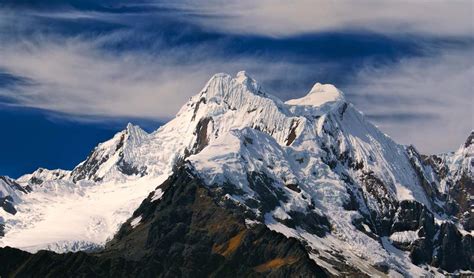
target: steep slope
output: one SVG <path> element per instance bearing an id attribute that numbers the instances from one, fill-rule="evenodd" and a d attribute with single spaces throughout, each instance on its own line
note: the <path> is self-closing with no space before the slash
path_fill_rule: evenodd
<path id="1" fill-rule="evenodd" d="M 474 205 L 474 185 L 473 181 L 474 173 L 474 130 L 469 136 L 466 141 L 457 151 L 448 154 L 434 155 L 428 156 L 423 158 L 423 165 L 435 178 L 436 184 L 439 191 L 448 204 L 447 209 L 447 213 L 460 219 L 460 222 L 467 231 L 474 231 L 474 216 L 472 212 Z"/>
<path id="2" fill-rule="evenodd" d="M 148 134 L 138 126 L 128 124 L 125 130 L 115 135 L 112 139 L 97 146 L 85 161 L 78 165 L 71 173 L 71 181 L 76 182 L 82 180 L 91 180 L 97 182 L 106 179 L 120 178 L 124 175 L 135 175 L 142 176 L 146 174 L 146 166 L 137 166 L 133 163 L 136 158 L 134 151 L 141 143 L 147 139 Z"/>
<path id="3" fill-rule="evenodd" d="M 14 215 L 18 212 L 15 206 L 21 202 L 21 196 L 30 192 L 31 192 L 31 188 L 28 186 L 22 186 L 12 179 L 8 177 L 4 176 L 0 176 L 0 237 L 4 236 L 4 224 L 5 220 L 4 217 L 8 215 Z"/>
<path id="4" fill-rule="evenodd" d="M 97 146 L 86 160 L 80 164 L 72 171 L 39 169 L 31 174 L 25 175 L 18 179 L 19 183 L 32 190 L 30 194 L 18 196 L 18 203 L 15 215 L 9 214 L 3 214 L 4 237 L 0 239 L 0 246 L 14 246 L 33 252 L 42 249 L 53 250 L 59 252 L 86 250 L 94 250 L 103 246 L 107 240 L 111 238 L 121 225 L 133 212 L 147 195 L 168 176 L 154 176 L 141 178 L 144 174 L 145 168 L 135 168 L 133 162 L 134 157 L 130 156 L 131 150 L 146 140 L 148 134 L 136 126 L 129 124 L 126 129 L 118 133 L 112 139 Z"/>
<path id="5" fill-rule="evenodd" d="M 161 187 L 165 192 L 159 202 L 150 196 L 141 204 L 136 213 L 141 215 L 140 221 L 128 221 L 113 240 L 108 245 L 104 251 L 95 254 L 75 253 L 60 255 L 49 252 L 41 251 L 34 255 L 19 252 L 8 248 L 0 249 L 0 261 L 10 263 L 0 265 L 0 275 L 7 277 L 12 274 L 22 277 L 36 276 L 67 277 L 225 277 L 233 276 L 237 277 L 283 277 L 296 273 L 306 277 L 316 276 L 325 277 L 326 273 L 309 258 L 303 246 L 296 240 L 286 238 L 282 235 L 271 231 L 263 225 L 246 225 L 244 215 L 236 210 L 224 210 L 217 205 L 212 193 L 186 168 L 181 168 L 177 173 L 168 179 Z"/>
<path id="6" fill-rule="evenodd" d="M 22 186 L 12 179 L 8 177 L 4 176 L 0 176 L 0 208 L 3 208 L 4 211 L 14 215 L 16 212 L 14 206 L 15 203 L 19 203 L 21 200 L 21 196 L 30 192 L 31 188 L 27 186 Z"/>
<path id="7" fill-rule="evenodd" d="M 163 265 L 177 266 L 189 260 L 195 249 L 210 248 L 198 244 L 196 239 L 202 237 L 211 242 L 222 242 L 211 223 L 220 223 L 191 213 L 197 200 L 201 209 L 240 215 L 237 222 L 270 230 L 286 236 L 278 240 L 285 246 L 294 239 L 305 247 L 308 256 L 328 274 L 338 276 L 350 274 L 384 276 L 421 276 L 440 271 L 472 271 L 474 267 L 470 206 L 472 198 L 472 134 L 465 145 L 454 154 L 429 157 L 421 156 L 415 148 L 397 144 L 373 125 L 332 85 L 315 84 L 306 97 L 285 102 L 265 93 L 261 86 L 244 72 L 239 72 L 235 78 L 225 74 L 214 74 L 200 93 L 190 99 L 181 109 L 175 118 L 151 134 L 131 125 L 108 141 L 97 146 L 89 157 L 71 172 L 58 175 L 50 174 L 53 178 L 38 184 L 20 203 L 17 215 L 6 218 L 5 236 L 0 243 L 32 251 L 45 248 L 65 252 L 99 247 L 112 237 L 122 222 L 129 219 L 103 252 L 89 256 L 77 255 L 57 256 L 47 252 L 28 258 L 30 267 L 23 271 L 42 270 L 33 263 L 42 256 L 59 260 L 82 260 L 87 268 L 90 263 L 105 263 L 101 258 L 112 264 L 107 254 L 121 261 L 138 260 L 140 265 L 159 264 L 163 275 L 173 275 Z M 200 193 L 210 195 L 213 202 L 203 207 L 200 198 L 189 200 L 179 194 L 180 202 L 162 200 L 177 189 L 170 185 L 197 183 Z M 169 231 L 181 217 L 188 217 L 179 225 L 184 237 L 172 244 L 176 231 Z M 183 216 L 174 212 L 178 202 L 188 208 Z M 227 247 L 219 243 L 210 253 L 226 253 Z M 217 230 L 233 239 L 242 226 L 232 231 Z M 63 213 L 73 211 L 76 216 L 64 221 Z M 31 183 L 34 174 L 21 179 L 25 183 Z M 242 271 L 257 267 L 248 261 Z M 149 192 L 150 196 L 129 218 Z M 201 217 L 202 224 L 193 222 L 194 217 Z M 169 261 L 163 254 L 172 255 L 173 261 Z M 50 238 L 41 237 L 47 229 Z M 133 248 L 131 241 L 144 248 Z M 279 258 L 270 265 L 283 263 Z M 259 237 L 268 234 L 254 231 Z M 175 184 L 169 179 L 184 181 Z M 268 238 L 265 242 L 273 240 L 274 233 Z M 197 229 L 200 233 L 185 233 Z M 168 178 L 168 182 L 156 187 Z M 259 245 L 253 248 L 269 248 Z M 100 212 L 91 211 L 92 206 Z"/>
<path id="8" fill-rule="evenodd" d="M 341 178 L 327 165 L 322 162 L 308 173 L 304 161 L 313 159 L 297 153 L 290 147 L 282 147 L 266 134 L 248 128 L 241 130 L 234 130 L 215 141 L 198 154 L 190 157 L 189 161 L 210 188 L 217 188 L 228 199 L 247 209 L 249 221 L 263 222 L 270 228 L 291 237 L 298 238 L 314 251 L 313 258 L 335 275 L 341 275 L 340 271 L 330 265 L 350 265 L 355 266 L 372 275 L 382 269 L 400 273 L 405 276 L 414 275 L 423 275 L 424 270 L 411 264 L 430 264 L 452 271 L 456 269 L 472 269 L 473 265 L 471 260 L 473 249 L 472 236 L 468 234 L 464 235 L 452 223 L 436 218 L 427 206 L 417 200 L 409 199 L 393 199 L 388 211 L 383 214 L 383 219 L 378 219 L 367 200 L 378 197 L 373 192 L 364 192 L 365 180 L 359 183 L 343 173 Z M 384 190 L 385 186 L 381 180 L 376 180 L 375 190 Z M 351 193 L 354 188 L 359 191 L 359 196 Z M 392 252 L 398 249 L 408 252 Z M 386 206 L 387 200 L 379 203 Z M 329 260 L 329 265 L 323 264 Z"/>
<path id="9" fill-rule="evenodd" d="M 16 214 L 17 210 L 16 211 L 15 205 L 22 201 L 19 195 L 28 193 L 30 190 L 30 188 L 21 186 L 13 180 L 9 178 L 4 176 L 0 176 L 0 237 L 4 236 L 5 232 L 5 223 L 4 215 L 12 215 Z"/>

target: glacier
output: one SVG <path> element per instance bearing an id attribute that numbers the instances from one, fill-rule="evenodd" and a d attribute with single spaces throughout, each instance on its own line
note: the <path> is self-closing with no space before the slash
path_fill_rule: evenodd
<path id="1" fill-rule="evenodd" d="M 171 121 L 150 134 L 131 124 L 111 139 L 98 145 L 87 158 L 71 171 L 39 169 L 7 184 L 0 179 L 0 197 L 10 196 L 15 213 L 0 209 L 0 220 L 4 235 L 0 240 L 0 246 L 10 246 L 33 252 L 44 249 L 60 252 L 98 250 L 107 243 L 147 196 L 158 202 L 163 194 L 160 185 L 182 165 L 188 165 L 208 186 L 224 192 L 225 200 L 250 212 L 248 223 L 262 223 L 271 229 L 307 244 L 311 258 L 333 275 L 342 275 L 334 263 L 344 254 L 345 263 L 375 276 L 422 276 L 439 270 L 427 264 L 414 264 L 408 251 L 396 243 L 411 243 L 421 238 L 419 230 L 432 226 L 424 223 L 406 227 L 401 216 L 410 211 L 417 211 L 425 218 L 433 217 L 434 230 L 448 223 L 457 223 L 447 208 L 450 190 L 464 177 L 472 182 L 473 144 L 464 144 L 457 152 L 425 158 L 413 147 L 398 144 L 368 121 L 366 117 L 344 98 L 344 94 L 333 85 L 316 83 L 306 96 L 284 102 L 266 92 L 258 83 L 242 70 L 235 77 L 222 73 L 214 75 L 199 93 L 190 99 Z M 302 215 L 311 215 L 320 225 L 314 230 L 290 223 L 298 222 Z M 456 224 L 459 232 L 466 236 L 474 236 L 472 229 Z M 140 216 L 131 221 L 133 228 L 140 226 Z M 448 174 L 440 177 L 443 166 Z"/>

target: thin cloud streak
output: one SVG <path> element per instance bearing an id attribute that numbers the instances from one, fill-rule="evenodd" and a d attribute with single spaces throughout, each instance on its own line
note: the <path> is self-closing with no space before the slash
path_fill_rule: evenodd
<path id="1" fill-rule="evenodd" d="M 270 55 L 242 54 L 226 57 L 224 46 L 215 41 L 169 46 L 158 37 L 153 37 L 151 49 L 135 49 L 119 50 L 109 45 L 119 45 L 145 35 L 132 29 L 82 35 L 67 35 L 41 31 L 23 36 L 2 35 L 2 31 L 31 29 L 35 22 L 34 18 L 29 19 L 22 16 L 17 24 L 12 24 L 13 15 L 8 17 L 0 17 L 0 74 L 22 81 L 0 87 L 0 101 L 7 98 L 12 105 L 44 109 L 58 113 L 62 116 L 82 120 L 121 118 L 142 118 L 162 121 L 172 118 L 189 97 L 197 93 L 211 76 L 217 72 L 235 73 L 240 70 L 247 70 L 272 93 L 283 99 L 301 97 L 310 87 L 301 86 L 309 80 L 316 82 L 313 78 L 340 65 L 340 61 L 331 62 L 314 60 L 310 63 L 299 63 L 284 57 L 274 58 Z M 368 115 L 374 115 L 373 120 L 386 132 L 398 141 L 406 144 L 413 143 L 426 153 L 452 150 L 463 141 L 473 126 L 472 92 L 474 79 L 472 58 L 474 54 L 471 42 L 466 49 L 437 49 L 420 58 L 407 58 L 381 66 L 374 60 L 359 68 L 350 85 L 342 87 L 349 99 Z M 276 1 L 281 6 L 269 7 L 249 13 L 252 18 L 242 25 L 247 15 L 234 14 L 229 20 L 211 15 L 217 12 L 214 6 L 202 5 L 203 12 L 185 4 L 180 11 L 210 16 L 191 16 L 190 19 L 209 28 L 223 28 L 226 32 L 249 33 L 282 36 L 296 33 L 345 28 L 353 18 L 341 21 L 339 17 L 332 19 L 334 11 L 330 8 L 315 11 L 319 13 L 326 11 L 327 15 L 314 18 L 301 11 L 301 21 L 292 13 L 299 14 L 299 9 L 305 9 L 304 1 L 288 14 L 287 28 L 277 28 L 273 21 L 279 22 L 285 11 L 285 3 Z M 431 14 L 429 19 L 418 18 L 427 22 L 426 26 L 435 28 L 447 36 L 456 35 L 471 36 L 469 23 L 462 26 L 459 20 L 464 22 L 465 15 L 443 24 L 435 24 Z M 397 8 L 392 16 L 400 16 L 400 20 L 390 19 L 391 24 L 374 24 L 383 32 L 394 32 L 393 27 L 415 19 L 410 11 L 405 18 Z M 63 15 L 55 13 L 53 18 L 100 18 L 100 12 L 73 12 L 69 11 Z M 381 16 L 368 17 L 362 12 L 352 11 L 360 16 L 362 24 L 350 26 L 369 26 Z M 423 23 L 416 23 L 413 31 L 429 33 L 435 30 L 424 30 Z M 110 14 L 105 20 L 118 24 L 122 23 L 119 16 Z M 344 15 L 349 4 L 345 2 L 336 9 L 344 9 L 336 13 Z M 448 9 L 445 15 L 456 16 L 456 10 Z M 273 85 L 284 79 L 286 83 L 276 89 Z M 245 24 L 254 25 L 254 29 L 245 29 Z M 364 1 L 358 9 L 371 2 Z M 276 19 L 267 18 L 273 12 Z"/>
<path id="2" fill-rule="evenodd" d="M 373 119 L 381 129 L 395 138 L 398 142 L 406 144 L 413 144 L 426 153 L 433 153 L 451 151 L 465 141 L 470 131 L 474 129 L 474 106 L 472 93 L 474 86 L 474 64 L 472 58 L 474 54 L 474 46 L 467 49 L 452 51 L 445 51 L 434 57 L 427 57 L 402 60 L 396 66 L 379 68 L 368 66 L 360 71 L 356 77 L 356 83 L 346 89 L 356 96 L 353 100 L 357 106 L 369 115 L 377 115 Z M 411 120 L 401 117 L 396 115 L 411 115 Z M 387 100 L 384 104 L 380 100 Z"/>
<path id="3" fill-rule="evenodd" d="M 192 65 L 185 67 L 176 66 L 166 56 L 152 57 L 138 53 L 128 54 L 111 54 L 99 49 L 99 42 L 77 39 L 54 39 L 46 38 L 34 44 L 26 43 L 15 44 L 1 49 L 2 55 L 0 66 L 12 74 L 20 76 L 34 81 L 34 85 L 20 86 L 15 90 L 2 91 L 1 95 L 12 99 L 17 103 L 25 106 L 45 109 L 74 115 L 165 118 L 176 112 L 178 106 L 182 104 L 190 94 L 189 90 L 198 83 L 204 82 L 203 75 Z M 188 82 L 179 84 L 175 80 L 178 75 Z"/>
<path id="4" fill-rule="evenodd" d="M 159 3 L 160 7 L 167 6 L 179 10 L 191 20 L 212 29 L 219 29 L 223 31 L 247 34 L 260 34 L 274 36 L 286 36 L 305 33 L 347 29 L 361 29 L 384 33 L 398 34 L 403 33 L 417 33 L 446 36 L 474 36 L 474 25 L 473 21 L 474 1 L 464 0 L 445 1 L 441 0 L 427 1 L 408 1 L 388 0 L 384 1 L 370 0 L 353 1 L 347 0 L 338 1 L 308 0 L 295 1 L 273 0 L 252 1 L 248 0 L 236 0 L 223 2 L 216 0 L 209 0 L 197 3 L 193 1 L 187 1 L 169 4 Z"/>
<path id="5" fill-rule="evenodd" d="M 45 37 L 40 40 L 0 47 L 1 56 L 0 67 L 29 81 L 13 89 L 9 87 L 0 91 L 0 96 L 9 98 L 18 105 L 51 110 L 73 118 L 89 120 L 93 118 L 130 117 L 164 120 L 171 119 L 190 96 L 197 94 L 213 73 L 222 71 L 232 73 L 245 68 L 265 85 L 274 82 L 275 76 L 306 79 L 315 71 L 331 67 L 331 65 L 311 66 L 278 61 L 266 61 L 255 58 L 229 59 L 225 61 L 212 55 L 211 45 L 201 48 L 178 48 L 171 51 L 162 50 L 159 55 L 152 56 L 139 52 L 107 52 L 101 47 L 104 43 L 125 38 L 121 33 L 93 40 L 80 37 L 72 38 L 57 38 Z M 469 58 L 473 56 L 473 48 L 461 51 L 447 51 L 438 56 L 403 60 L 389 67 L 377 67 L 370 65 L 360 69 L 352 84 L 343 88 L 349 100 L 368 115 L 376 115 L 373 119 L 382 129 L 399 141 L 406 144 L 413 143 L 426 153 L 453 150 L 453 142 L 463 142 L 469 131 L 473 128 L 472 83 L 474 79 L 474 66 Z M 284 99 L 305 95 L 305 89 L 283 90 L 275 93 Z M 185 64 L 181 63 L 183 55 L 198 57 Z M 207 49 L 208 53 L 203 53 L 203 49 Z M 414 120 L 409 120 L 406 115 Z"/>
<path id="6" fill-rule="evenodd" d="M 262 82 L 289 71 L 298 72 L 297 65 L 246 58 L 223 60 L 212 55 L 213 49 L 210 44 L 203 47 L 186 47 L 171 49 L 162 49 L 155 55 L 134 51 L 122 52 L 109 52 L 103 49 L 103 45 L 108 43 L 112 40 L 127 39 L 120 34 L 116 34 L 91 40 L 80 37 L 71 38 L 45 37 L 31 41 L 23 41 L 12 44 L 0 44 L 0 68 L 9 74 L 31 81 L 12 88 L 0 89 L 0 96 L 11 100 L 14 104 L 29 107 L 39 108 L 76 116 L 121 117 L 137 117 L 164 120 L 171 118 L 188 99 L 199 92 L 206 82 L 214 73 L 223 71 L 233 73 L 244 68 L 257 73 Z M 186 63 L 182 63 L 183 57 L 190 57 Z"/>

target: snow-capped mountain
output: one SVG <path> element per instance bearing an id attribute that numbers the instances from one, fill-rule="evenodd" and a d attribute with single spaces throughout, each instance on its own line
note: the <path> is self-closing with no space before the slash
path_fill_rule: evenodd
<path id="1" fill-rule="evenodd" d="M 103 253 L 114 258 L 137 260 L 144 264 L 152 254 L 164 259 L 164 253 L 157 253 L 165 245 L 172 239 L 168 226 L 209 231 L 202 247 L 225 264 L 250 251 L 242 238 L 257 234 L 256 229 L 265 229 L 265 242 L 272 242 L 278 238 L 277 250 L 261 254 L 267 261 L 248 262 L 248 268 L 257 273 L 280 273 L 286 268 L 303 273 L 317 273 L 324 275 L 419 276 L 445 272 L 472 271 L 474 267 L 472 231 L 473 158 L 473 133 L 459 150 L 451 154 L 423 156 L 413 147 L 398 144 L 371 124 L 353 105 L 346 101 L 342 92 L 332 85 L 316 83 L 306 96 L 284 102 L 266 93 L 261 86 L 244 72 L 239 72 L 235 77 L 225 74 L 215 74 L 200 92 L 189 100 L 172 120 L 151 134 L 130 124 L 110 140 L 98 145 L 85 160 L 71 171 L 41 169 L 18 180 L 18 187 L 32 189 L 17 197 L 17 214 L 2 212 L 5 234 L 0 243 L 29 251 L 48 249 L 59 252 L 96 249 L 108 242 Z M 216 210 L 233 215 L 224 218 L 233 223 L 229 229 L 222 228 L 217 221 L 200 215 Z M 209 224 L 180 221 L 179 213 L 191 214 Z M 196 198 L 184 197 L 189 188 L 202 192 Z M 190 254 L 180 253 L 183 260 L 194 260 Z M 281 248 L 292 251 L 283 255 Z M 283 239 L 292 240 L 288 246 Z"/>
<path id="2" fill-rule="evenodd" d="M 18 183 L 32 185 L 32 186 L 36 185 L 40 185 L 44 182 L 46 181 L 59 180 L 68 179 L 69 175 L 70 175 L 70 171 L 59 169 L 54 170 L 50 170 L 42 168 L 40 168 L 30 174 L 26 174 L 22 176 L 16 180 Z"/>
<path id="3" fill-rule="evenodd" d="M 73 169 L 71 173 L 71 181 L 76 182 L 82 180 L 102 181 L 105 178 L 112 177 L 123 174 L 126 175 L 137 175 L 142 176 L 146 174 L 146 165 L 135 166 L 132 161 L 135 149 L 139 147 L 143 141 L 147 138 L 148 134 L 139 127 L 131 124 L 128 124 L 125 130 L 117 134 L 110 140 L 101 144 L 95 148 L 86 160 Z"/>
<path id="4" fill-rule="evenodd" d="M 447 204 L 447 214 L 457 217 L 464 228 L 468 231 L 474 230 L 474 217 L 472 209 L 474 208 L 474 186 L 473 181 L 474 173 L 473 169 L 474 165 L 474 132 L 471 132 L 465 143 L 460 146 L 458 150 L 452 153 L 436 155 L 431 155 L 423 158 L 423 164 L 426 172 L 436 177 L 431 179 L 439 191 L 443 196 Z"/>
<path id="5" fill-rule="evenodd" d="M 0 176 L 0 237 L 4 236 L 4 218 L 1 216 L 5 214 L 16 215 L 17 211 L 15 206 L 22 201 L 22 195 L 30 193 L 32 189 L 28 186 L 22 186 L 12 179 L 8 177 L 4 176 Z"/>
<path id="6" fill-rule="evenodd" d="M 0 208 L 3 208 L 4 211 L 14 215 L 16 212 L 14 205 L 21 202 L 22 195 L 26 194 L 32 191 L 29 186 L 22 186 L 12 179 L 8 177 L 4 176 L 0 176 Z"/>

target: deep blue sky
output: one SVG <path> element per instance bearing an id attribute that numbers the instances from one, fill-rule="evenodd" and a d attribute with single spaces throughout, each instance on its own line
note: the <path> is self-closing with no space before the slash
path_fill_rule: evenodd
<path id="1" fill-rule="evenodd" d="M 0 121 L 2 125 L 2 135 L 0 141 L 0 151 L 1 155 L 0 164 L 1 174 L 16 177 L 42 167 L 52 169 L 58 168 L 71 169 L 86 157 L 97 144 L 111 138 L 117 131 L 121 130 L 128 120 L 135 124 L 138 124 L 147 131 L 153 131 L 160 124 L 144 120 L 130 119 L 124 120 L 116 119 L 98 123 L 87 123 L 68 120 L 36 109 L 13 108 L 0 105 Z"/>
<path id="2" fill-rule="evenodd" d="M 458 121 L 451 114 L 466 118 L 466 108 L 456 100 L 472 90 L 472 62 L 459 67 L 456 59 L 466 62 L 474 46 L 472 33 L 463 31 L 437 33 L 425 28 L 409 32 L 394 32 L 392 27 L 368 28 L 364 25 L 343 24 L 300 31 L 289 30 L 283 34 L 258 30 L 248 32 L 218 25 L 221 21 L 226 24 L 225 14 L 200 12 L 187 5 L 168 5 L 155 1 L 71 1 L 9 0 L 0 2 L 0 114 L 0 174 L 15 177 L 33 171 L 38 167 L 71 169 L 86 157 L 95 145 L 111 137 L 129 122 L 137 123 L 150 132 L 173 116 L 188 97 L 197 93 L 214 71 L 234 72 L 245 68 L 271 93 L 285 99 L 302 96 L 316 81 L 334 84 L 345 92 L 348 99 L 354 103 L 385 131 L 403 143 L 413 143 L 426 152 L 440 152 L 455 148 L 472 127 L 472 119 L 443 140 L 425 139 L 418 127 L 427 126 L 426 135 L 438 134 L 440 123 L 449 126 Z M 445 82 L 440 76 L 453 80 L 446 72 L 464 79 Z M 452 67 L 441 66 L 435 61 L 442 61 Z M 453 88 L 453 92 L 446 92 L 445 88 Z M 449 113 L 450 109 L 464 112 Z M 432 84 L 434 80 L 444 85 Z"/>

